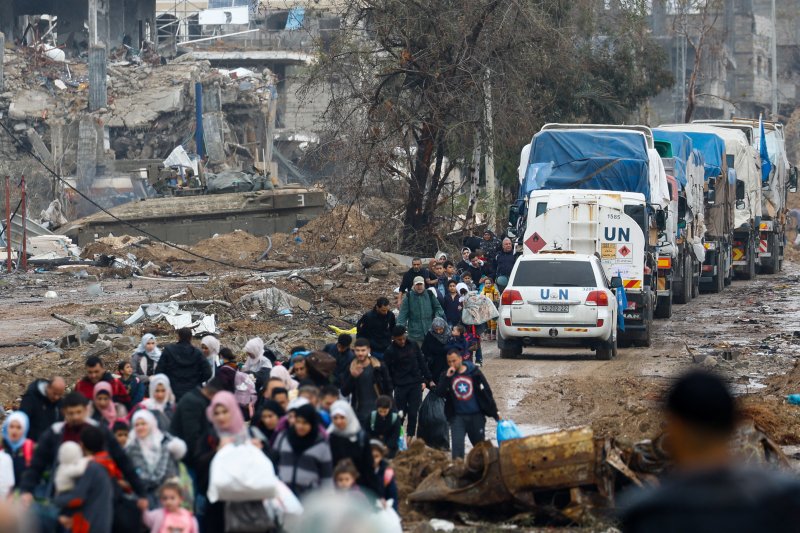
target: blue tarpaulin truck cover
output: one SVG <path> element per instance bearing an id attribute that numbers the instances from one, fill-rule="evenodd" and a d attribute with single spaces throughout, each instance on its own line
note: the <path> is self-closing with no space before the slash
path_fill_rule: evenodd
<path id="1" fill-rule="evenodd" d="M 673 155 L 675 160 L 674 167 L 674 176 L 683 189 L 687 185 L 686 169 L 687 163 L 692 156 L 693 144 L 691 138 L 682 132 L 676 131 L 652 129 L 654 140 L 658 141 L 669 142 L 672 147 Z"/>
<path id="2" fill-rule="evenodd" d="M 723 139 L 713 133 L 689 131 L 685 131 L 678 129 L 670 129 L 669 132 L 681 133 L 687 136 L 692 140 L 692 144 L 694 148 L 700 151 L 703 156 L 704 166 L 704 175 L 706 180 L 719 176 L 722 172 L 722 165 L 726 152 L 726 148 Z M 656 129 L 653 136 L 656 136 L 656 131 L 662 132 L 666 130 Z"/>
<path id="3" fill-rule="evenodd" d="M 543 189 L 590 189 L 623 192 L 634 192 L 644 194 L 646 198 L 650 198 L 650 187 L 648 177 L 648 151 L 644 135 L 637 132 L 594 130 L 544 130 L 536 134 L 533 138 L 528 168 L 522 189 L 528 192 Z"/>

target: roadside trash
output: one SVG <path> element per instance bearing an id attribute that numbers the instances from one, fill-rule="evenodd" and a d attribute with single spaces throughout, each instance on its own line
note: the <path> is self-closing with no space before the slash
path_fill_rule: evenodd
<path id="1" fill-rule="evenodd" d="M 496 435 L 498 444 L 502 444 L 505 441 L 521 438 L 522 434 L 517 426 L 512 420 L 505 419 L 498 422 Z"/>
<path id="2" fill-rule="evenodd" d="M 175 329 L 190 328 L 195 336 L 204 333 L 218 334 L 215 315 L 207 315 L 201 312 L 187 310 L 186 307 L 205 306 L 216 304 L 231 306 L 226 302 L 213 300 L 209 301 L 169 302 L 142 304 L 136 312 L 123 322 L 129 326 L 144 320 L 155 322 L 163 320 L 170 324 Z"/>
<path id="3" fill-rule="evenodd" d="M 102 295 L 104 291 L 103 290 L 102 286 L 98 283 L 94 283 L 87 286 L 87 293 L 91 296 L 98 296 Z"/>
<path id="4" fill-rule="evenodd" d="M 791 394 L 787 396 L 787 400 L 789 404 L 796 405 L 800 405 L 800 394 Z"/>
<path id="5" fill-rule="evenodd" d="M 53 299 L 57 298 L 58 296 L 56 292 L 54 291 L 48 291 L 44 293 L 44 298 Z"/>
<path id="6" fill-rule="evenodd" d="M 423 440 L 427 445 L 433 448 L 444 449 L 449 449 L 449 439 L 448 426 L 445 411 L 445 406 L 444 399 L 435 393 L 429 392 L 423 401 L 420 410 L 419 415 L 417 436 Z"/>

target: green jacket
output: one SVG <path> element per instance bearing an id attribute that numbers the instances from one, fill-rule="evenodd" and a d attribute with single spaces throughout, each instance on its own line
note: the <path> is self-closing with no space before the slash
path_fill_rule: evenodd
<path id="1" fill-rule="evenodd" d="M 437 298 L 431 291 L 426 289 L 421 295 L 412 290 L 407 294 L 402 303 L 396 323 L 407 327 L 408 338 L 421 343 L 431 326 L 432 322 L 435 317 L 444 317 L 444 312 Z"/>

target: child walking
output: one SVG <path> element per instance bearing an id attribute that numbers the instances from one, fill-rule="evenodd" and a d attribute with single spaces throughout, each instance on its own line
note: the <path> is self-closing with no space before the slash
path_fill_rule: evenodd
<path id="1" fill-rule="evenodd" d="M 168 480 L 160 487 L 158 494 L 161 508 L 143 512 L 143 524 L 149 528 L 150 533 L 160 533 L 164 532 L 175 533 L 199 533 L 199 527 L 198 522 L 191 512 L 183 508 L 184 495 L 181 486 L 177 480 Z"/>

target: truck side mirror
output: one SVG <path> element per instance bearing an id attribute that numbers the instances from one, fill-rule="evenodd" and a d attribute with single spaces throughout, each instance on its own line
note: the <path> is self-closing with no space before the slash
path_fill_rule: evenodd
<path id="1" fill-rule="evenodd" d="M 789 192 L 793 193 L 797 193 L 798 177 L 798 167 L 792 167 L 790 172 L 789 181 Z"/>
<path id="2" fill-rule="evenodd" d="M 678 217 L 679 221 L 684 221 L 686 217 L 687 209 L 687 201 L 685 196 L 678 196 Z M 684 225 L 685 228 L 685 222 Z"/>
<path id="3" fill-rule="evenodd" d="M 743 201 L 745 198 L 745 193 L 746 191 L 745 186 L 745 182 L 737 179 L 736 182 L 736 200 L 739 201 Z"/>
<path id="4" fill-rule="evenodd" d="M 623 287 L 623 282 L 621 277 L 619 276 L 613 276 L 610 280 L 610 287 L 613 289 L 619 289 Z"/>
<path id="5" fill-rule="evenodd" d="M 508 223 L 511 228 L 516 228 L 519 218 L 520 214 L 519 210 L 519 206 L 516 204 L 512 204 L 509 208 Z"/>
<path id="6" fill-rule="evenodd" d="M 658 230 L 662 231 L 666 230 L 667 224 L 667 214 L 665 210 L 661 209 L 655 212 L 655 220 Z"/>

